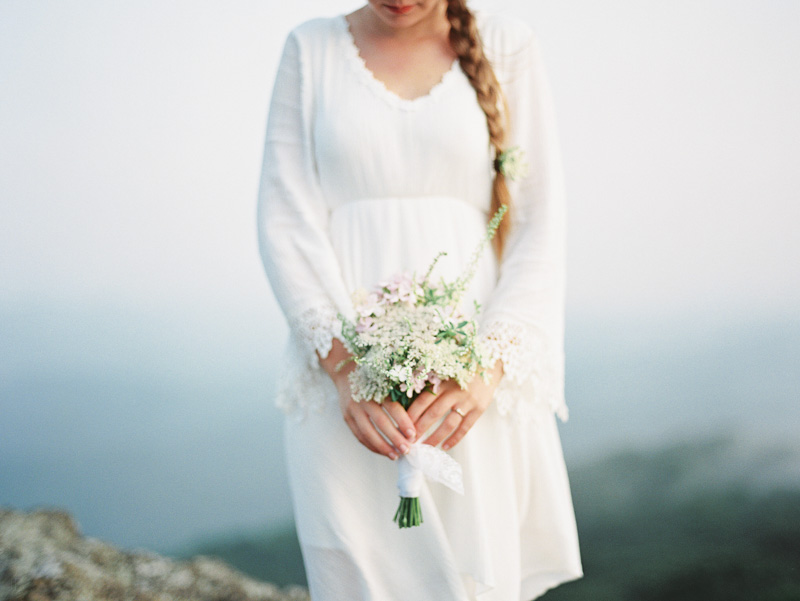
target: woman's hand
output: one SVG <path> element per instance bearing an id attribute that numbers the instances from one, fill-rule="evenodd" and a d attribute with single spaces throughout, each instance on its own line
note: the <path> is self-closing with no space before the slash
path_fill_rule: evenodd
<path id="1" fill-rule="evenodd" d="M 340 407 L 345 422 L 359 441 L 370 450 L 394 460 L 401 454 L 407 453 L 417 434 L 412 421 L 400 403 L 387 400 L 382 403 L 361 401 L 357 402 L 353 400 L 348 375 L 355 368 L 353 363 L 346 364 L 341 370 L 336 371 L 336 366 L 350 355 L 339 340 L 335 339 L 328 357 L 319 361 L 332 379 L 337 388 Z"/>
<path id="2" fill-rule="evenodd" d="M 443 383 L 438 395 L 427 391 L 416 398 L 409 408 L 408 415 L 414 423 L 417 431 L 422 435 L 441 418 L 445 418 L 440 425 L 424 442 L 434 446 L 445 440 L 442 449 L 447 450 L 458 444 L 492 402 L 495 391 L 503 374 L 502 361 L 497 361 L 494 367 L 489 370 L 489 379 L 486 383 L 479 374 L 475 376 L 466 389 L 461 389 L 455 381 Z"/>

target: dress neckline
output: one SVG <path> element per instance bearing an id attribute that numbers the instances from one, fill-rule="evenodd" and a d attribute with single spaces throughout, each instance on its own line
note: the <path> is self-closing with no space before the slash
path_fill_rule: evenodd
<path id="1" fill-rule="evenodd" d="M 337 19 L 342 32 L 346 59 L 361 82 L 371 89 L 375 94 L 381 97 L 391 105 L 406 110 L 415 109 L 424 105 L 440 96 L 445 90 L 450 80 L 454 79 L 460 71 L 460 64 L 458 58 L 454 59 L 449 69 L 443 73 L 442 78 L 426 93 L 411 99 L 405 98 L 390 90 L 383 81 L 377 78 L 371 70 L 367 67 L 366 62 L 361 55 L 345 15 L 341 14 Z"/>

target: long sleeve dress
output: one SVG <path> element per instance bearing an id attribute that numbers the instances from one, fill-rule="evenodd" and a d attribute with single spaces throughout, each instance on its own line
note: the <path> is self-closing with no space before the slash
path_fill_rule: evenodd
<path id="1" fill-rule="evenodd" d="M 505 373 L 490 407 L 461 442 L 449 452 L 464 468 L 464 496 L 436 484 L 427 484 L 421 495 L 424 525 L 402 530 L 391 520 L 398 501 L 395 463 L 362 447 L 342 419 L 336 389 L 319 364 L 341 331 L 336 314 L 353 315 L 351 294 L 401 271 L 423 273 L 438 252 L 447 251 L 434 273 L 451 280 L 460 273 L 486 228 L 493 171 L 486 121 L 473 89 L 456 61 L 431 92 L 414 100 L 400 99 L 371 74 L 360 56 L 344 16 L 307 21 L 289 33 L 278 69 L 268 120 L 258 211 L 260 248 L 269 281 L 291 328 L 277 402 L 287 413 L 285 444 L 296 522 L 313 601 L 526 601 L 582 574 L 573 508 L 555 417 L 566 418 L 563 390 L 564 234 L 564 192 L 553 108 L 536 38 L 528 27 L 510 18 L 478 16 L 483 42 L 507 99 L 511 120 L 509 146 L 521 146 L 531 166 L 529 177 L 509 184 L 513 201 L 511 233 L 501 262 L 486 251 L 465 297 L 465 308 L 480 301 L 480 334 L 496 358 L 502 359 Z"/>

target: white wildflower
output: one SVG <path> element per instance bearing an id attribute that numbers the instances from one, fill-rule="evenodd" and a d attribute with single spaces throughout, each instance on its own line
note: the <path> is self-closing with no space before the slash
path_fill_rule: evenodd
<path id="1" fill-rule="evenodd" d="M 496 159 L 496 170 L 512 181 L 529 176 L 530 166 L 526 159 L 524 151 L 518 146 L 514 146 L 502 152 Z"/>

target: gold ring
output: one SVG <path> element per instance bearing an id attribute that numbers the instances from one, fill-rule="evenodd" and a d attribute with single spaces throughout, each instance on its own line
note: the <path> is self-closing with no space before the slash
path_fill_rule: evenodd
<path id="1" fill-rule="evenodd" d="M 457 408 L 454 407 L 453 410 L 455 412 L 463 418 L 467 417 L 466 416 L 466 415 L 461 409 Z"/>

